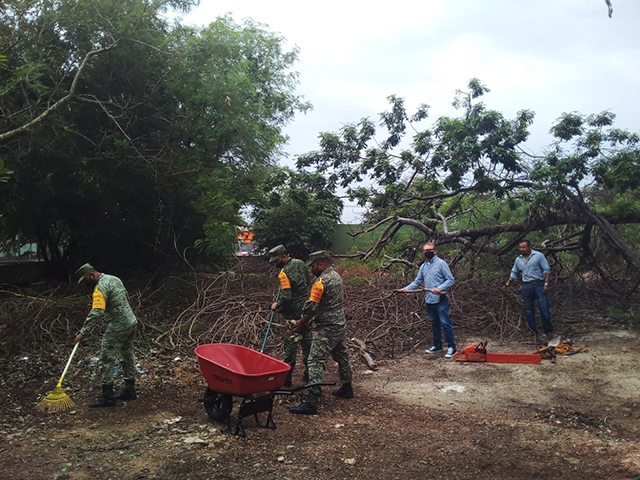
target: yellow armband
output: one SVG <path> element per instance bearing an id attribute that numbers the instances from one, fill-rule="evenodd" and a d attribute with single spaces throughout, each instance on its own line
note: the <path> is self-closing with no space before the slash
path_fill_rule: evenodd
<path id="1" fill-rule="evenodd" d="M 291 288 L 291 284 L 289 279 L 284 271 L 284 269 L 282 269 L 278 276 L 280 284 L 280 288 L 283 289 L 289 289 Z"/>
<path id="2" fill-rule="evenodd" d="M 96 289 L 93 294 L 93 298 L 92 309 L 98 309 L 105 310 L 106 308 L 106 302 L 104 297 L 102 293 L 97 289 Z"/>
<path id="3" fill-rule="evenodd" d="M 319 303 L 321 300 L 322 296 L 324 292 L 324 287 L 320 278 L 312 287 L 309 300 L 315 303 Z"/>

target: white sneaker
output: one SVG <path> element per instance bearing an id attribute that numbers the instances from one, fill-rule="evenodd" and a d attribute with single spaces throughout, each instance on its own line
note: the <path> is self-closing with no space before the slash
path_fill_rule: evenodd
<path id="1" fill-rule="evenodd" d="M 449 347 L 444 357 L 447 358 L 452 358 L 456 352 L 456 349 L 452 348 L 454 347 Z"/>
<path id="2" fill-rule="evenodd" d="M 425 349 L 425 353 L 429 354 L 433 354 L 442 350 L 442 348 L 437 348 L 434 346 L 433 346 L 426 350 Z"/>

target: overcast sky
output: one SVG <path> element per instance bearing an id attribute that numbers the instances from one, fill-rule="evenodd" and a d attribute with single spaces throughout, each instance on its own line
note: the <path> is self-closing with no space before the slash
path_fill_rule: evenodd
<path id="1" fill-rule="evenodd" d="M 294 69 L 300 73 L 299 93 L 314 105 L 313 111 L 298 116 L 286 130 L 290 138 L 287 164 L 292 164 L 296 155 L 317 149 L 318 132 L 338 130 L 342 125 L 368 116 L 377 121 L 378 114 L 388 108 L 386 97 L 392 94 L 405 98 L 409 114 L 421 103 L 431 105 L 430 122 L 441 116 L 457 114 L 451 105 L 456 89 L 465 89 L 469 79 L 476 77 L 492 91 L 483 98 L 488 107 L 501 111 L 510 119 L 520 109 L 531 109 L 537 114 L 526 147 L 538 153 L 552 141 L 548 133 L 551 124 L 564 112 L 594 113 L 609 109 L 617 114 L 616 126 L 639 131 L 640 84 L 640 0 L 613 0 L 613 18 L 609 19 L 604 0 L 556 0 L 549 2 L 506 0 L 436 0 L 377 2 L 348 0 L 313 3 L 271 0 L 202 0 L 200 7 L 183 19 L 187 23 L 204 25 L 229 12 L 237 23 L 248 17 L 263 24 L 300 49 L 299 60 Z M 355 222 L 361 209 L 348 206 L 342 221 Z"/>

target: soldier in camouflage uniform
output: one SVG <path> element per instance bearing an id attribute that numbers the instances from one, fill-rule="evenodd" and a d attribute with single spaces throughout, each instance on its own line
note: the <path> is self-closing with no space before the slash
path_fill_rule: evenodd
<path id="1" fill-rule="evenodd" d="M 307 263 L 311 266 L 313 274 L 318 278 L 312 287 L 310 297 L 304 306 L 302 318 L 296 325 L 296 331 L 303 331 L 309 328 L 310 320 L 315 317 L 313 324 L 313 340 L 308 361 L 309 383 L 317 383 L 322 381 L 324 375 L 326 361 L 330 355 L 338 364 L 341 387 L 333 391 L 334 395 L 343 398 L 353 398 L 352 379 L 352 371 L 346 347 L 346 324 L 343 306 L 344 292 L 344 286 L 341 276 L 331 267 L 330 258 L 331 254 L 327 251 L 319 251 L 311 254 Z M 317 413 L 317 404 L 322 393 L 320 387 L 309 388 L 309 393 L 306 401 L 295 407 L 290 408 L 290 413 L 312 415 Z"/>
<path id="2" fill-rule="evenodd" d="M 135 383 L 135 370 L 134 343 L 137 321 L 130 306 L 128 299 L 128 294 L 121 280 L 114 276 L 98 272 L 89 264 L 85 264 L 76 271 L 78 278 L 78 284 L 85 283 L 94 286 L 92 309 L 86 319 L 82 328 L 75 339 L 75 343 L 80 342 L 101 320 L 106 319 L 107 327 L 101 342 L 100 365 L 102 388 L 102 396 L 90 404 L 90 407 L 116 406 L 116 399 L 125 400 L 136 400 Z M 125 383 L 125 388 L 118 396 L 114 397 L 113 384 L 113 372 L 117 355 L 121 357 Z"/>
<path id="3" fill-rule="evenodd" d="M 286 249 L 283 245 L 279 245 L 268 251 L 271 256 L 269 261 L 281 270 L 278 276 L 280 284 L 280 291 L 278 299 L 271 306 L 271 310 L 282 314 L 287 326 L 284 336 L 283 346 L 285 355 L 284 362 L 290 365 L 291 369 L 285 382 L 285 386 L 291 386 L 291 379 L 296 363 L 298 344 L 302 345 L 303 361 L 305 368 L 303 376 L 305 382 L 308 382 L 307 361 L 311 347 L 312 335 L 310 330 L 301 334 L 293 334 L 293 327 L 302 315 L 302 309 L 309 295 L 309 275 L 304 262 L 298 259 L 291 258 Z"/>

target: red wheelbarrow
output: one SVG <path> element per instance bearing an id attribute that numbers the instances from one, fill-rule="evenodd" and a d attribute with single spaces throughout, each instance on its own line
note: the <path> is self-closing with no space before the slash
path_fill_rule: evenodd
<path id="1" fill-rule="evenodd" d="M 226 422 L 231 433 L 242 437 L 246 437 L 242 422 L 242 418 L 253 414 L 258 426 L 272 429 L 276 428 L 272 413 L 275 395 L 291 395 L 295 392 L 315 386 L 324 386 L 335 385 L 335 382 L 323 382 L 310 384 L 287 390 L 282 390 L 291 367 L 287 364 L 257 351 L 236 344 L 202 344 L 193 350 L 198 359 L 200 370 L 208 385 L 201 400 L 211 421 Z M 231 414 L 233 407 L 233 396 L 243 397 L 239 408 L 235 432 L 231 426 Z M 258 413 L 267 412 L 267 419 L 264 425 L 259 422 Z"/>

